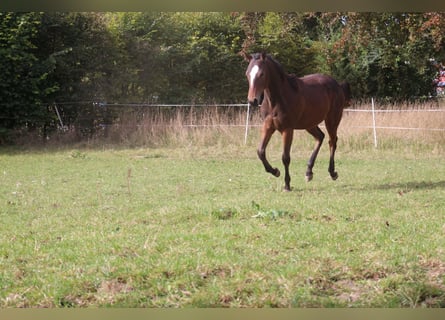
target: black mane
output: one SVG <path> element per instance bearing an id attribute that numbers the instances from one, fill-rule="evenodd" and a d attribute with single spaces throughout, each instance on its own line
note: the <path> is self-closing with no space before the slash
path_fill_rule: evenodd
<path id="1" fill-rule="evenodd" d="M 291 86 L 292 87 L 296 90 L 298 90 L 298 86 L 297 79 L 298 81 L 298 76 L 294 74 L 287 74 L 287 78 L 289 83 Z"/>
<path id="2" fill-rule="evenodd" d="M 267 55 L 267 59 L 269 59 L 275 66 L 277 70 L 278 71 L 281 78 L 284 79 L 287 77 L 287 74 L 284 69 L 282 65 L 270 55 Z"/>
<path id="3" fill-rule="evenodd" d="M 287 79 L 287 80 L 293 89 L 294 88 L 296 91 L 298 88 L 297 80 L 299 78 L 294 74 L 290 74 L 286 73 L 286 72 L 281 64 L 274 58 L 270 55 L 267 55 L 267 59 L 269 59 L 275 66 L 278 71 L 281 78 L 282 80 Z"/>

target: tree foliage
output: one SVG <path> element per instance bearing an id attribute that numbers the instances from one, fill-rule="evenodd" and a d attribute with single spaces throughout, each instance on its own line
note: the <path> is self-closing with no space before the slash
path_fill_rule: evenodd
<path id="1" fill-rule="evenodd" d="M 0 13 L 0 61 L 0 73 L 1 77 L 0 86 L 0 141 L 12 128 L 27 126 L 33 129 L 37 126 L 43 124 L 48 116 L 44 102 L 47 97 L 57 89 L 57 85 L 48 81 L 48 77 L 54 72 L 55 66 L 54 59 L 52 55 L 44 56 L 40 60 L 37 56 L 37 49 L 35 42 L 41 22 L 41 15 L 36 13 Z"/>
<path id="2" fill-rule="evenodd" d="M 329 73 L 340 80 L 351 82 L 354 97 L 358 99 L 372 96 L 383 99 L 404 100 L 416 96 L 427 96 L 433 93 L 432 80 L 437 72 L 437 66 L 445 60 L 445 13 L 369 13 L 315 12 L 305 13 L 251 12 L 239 13 L 196 12 L 54 13 L 26 13 L 0 13 L 0 134 L 0 144 L 13 130 L 47 130 L 56 126 L 56 116 L 50 107 L 53 102 L 73 102 L 77 101 L 120 102 L 204 103 L 208 102 L 233 103 L 244 101 L 247 87 L 244 72 L 246 65 L 240 52 L 266 51 L 274 55 L 287 71 L 299 75 L 317 72 Z M 64 114 L 69 118 L 76 115 Z"/>
<path id="3" fill-rule="evenodd" d="M 433 93 L 432 80 L 436 71 L 432 62 L 443 58 L 443 39 L 435 39 L 433 29 L 429 28 L 431 18 L 426 14 L 390 13 L 356 13 L 342 17 L 344 24 L 341 37 L 334 45 L 333 49 L 330 53 L 330 60 L 333 64 L 332 73 L 339 75 L 356 84 L 355 93 L 361 97 L 371 96 L 401 100 L 409 99 L 414 96 L 425 96 Z M 437 27 L 443 23 L 437 21 Z"/>

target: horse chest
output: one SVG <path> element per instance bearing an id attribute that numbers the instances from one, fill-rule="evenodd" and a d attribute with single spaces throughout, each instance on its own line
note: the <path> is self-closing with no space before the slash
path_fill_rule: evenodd
<path id="1" fill-rule="evenodd" d="M 275 108 L 268 107 L 270 108 L 262 108 L 261 112 L 262 114 L 263 119 L 264 119 L 270 123 L 276 130 L 280 131 L 290 127 L 289 118 L 286 114 L 282 109 L 278 107 L 273 107 Z"/>

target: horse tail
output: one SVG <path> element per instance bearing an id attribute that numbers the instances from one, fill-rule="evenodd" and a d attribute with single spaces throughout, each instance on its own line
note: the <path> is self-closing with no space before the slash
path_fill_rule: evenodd
<path id="1" fill-rule="evenodd" d="M 344 81 L 343 80 L 340 84 L 341 89 L 342 88 L 344 99 L 344 106 L 348 106 L 350 104 L 351 96 L 351 92 L 350 85 L 348 82 Z"/>

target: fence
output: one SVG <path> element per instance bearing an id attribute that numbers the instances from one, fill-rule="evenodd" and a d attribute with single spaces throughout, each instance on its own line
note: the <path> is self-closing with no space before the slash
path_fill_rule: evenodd
<path id="1" fill-rule="evenodd" d="M 440 115 L 439 122 L 440 128 L 428 127 L 430 128 L 418 127 L 392 126 L 378 125 L 376 119 L 376 114 L 395 113 L 435 113 L 440 114 L 445 112 L 445 109 L 385 109 L 376 110 L 375 105 L 374 99 L 371 99 L 371 109 L 345 109 L 344 112 L 352 112 L 371 113 L 372 117 L 372 123 L 368 126 L 356 126 L 359 128 L 372 129 L 373 134 L 374 145 L 377 149 L 378 143 L 377 129 L 390 130 L 398 130 L 421 131 L 428 131 L 445 132 L 445 117 Z"/>
<path id="2" fill-rule="evenodd" d="M 344 110 L 344 114 L 353 113 L 361 113 L 371 115 L 371 120 L 368 125 L 364 124 L 356 125 L 349 125 L 350 128 L 372 129 L 374 145 L 377 149 L 378 143 L 378 130 L 396 130 L 419 131 L 445 132 L 445 108 L 422 108 L 416 109 L 412 108 L 400 109 L 376 109 L 374 99 L 371 99 L 371 109 L 362 109 L 348 108 Z M 124 109 L 122 108 L 156 109 L 158 113 L 162 109 L 185 109 L 189 108 L 202 109 L 209 107 L 224 108 L 235 108 L 238 110 L 246 110 L 245 123 L 242 124 L 238 122 L 234 124 L 226 123 L 205 123 L 185 123 L 180 126 L 193 128 L 200 127 L 244 127 L 244 141 L 246 144 L 250 128 L 262 126 L 260 122 L 252 122 L 251 111 L 248 104 L 184 104 L 180 105 L 176 104 L 155 104 L 133 103 L 124 104 L 122 103 L 94 103 L 88 102 L 89 105 L 100 110 L 97 112 L 92 112 L 89 117 L 84 114 L 83 116 L 93 122 L 103 122 L 98 125 L 104 127 L 111 126 L 110 118 L 107 111 L 111 108 L 115 108 Z M 434 124 L 428 123 L 429 127 L 390 125 L 377 121 L 377 116 L 383 114 L 390 114 L 393 113 L 434 113 L 438 115 Z M 63 113 L 58 109 L 71 103 L 59 103 L 53 105 L 60 127 L 65 129 L 65 122 L 63 118 Z"/>

